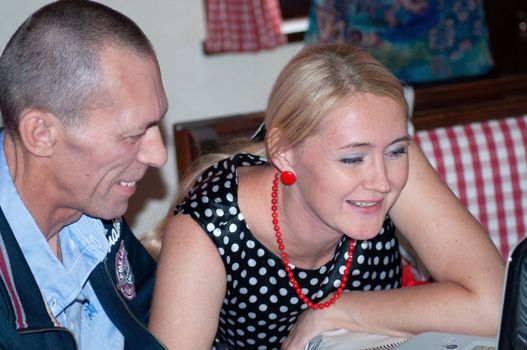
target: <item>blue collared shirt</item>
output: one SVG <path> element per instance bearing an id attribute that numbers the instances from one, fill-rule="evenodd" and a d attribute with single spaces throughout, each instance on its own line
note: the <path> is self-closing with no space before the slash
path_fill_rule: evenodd
<path id="1" fill-rule="evenodd" d="M 63 228 L 59 233 L 59 237 L 62 254 L 62 263 L 55 256 L 42 233 L 18 194 L 8 169 L 3 146 L 5 132 L 1 131 L 0 136 L 0 204 L 39 287 L 50 313 L 58 325 L 68 328 L 74 335 L 81 349 L 124 349 L 124 338 L 105 313 L 88 280 L 90 274 L 97 265 L 103 261 L 108 251 L 108 243 L 105 233 L 105 229 L 101 221 L 87 216 L 82 216 L 78 221 Z"/>

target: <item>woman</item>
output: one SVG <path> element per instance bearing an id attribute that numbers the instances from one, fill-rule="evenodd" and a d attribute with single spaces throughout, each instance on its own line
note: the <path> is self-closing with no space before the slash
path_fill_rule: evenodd
<path id="1" fill-rule="evenodd" d="M 175 214 L 167 219 L 158 269 L 151 320 L 151 330 L 172 349 L 242 348 L 253 349 L 301 349 L 313 336 L 327 330 L 342 328 L 357 331 L 403 336 L 429 330 L 439 330 L 488 335 L 496 332 L 504 268 L 502 260 L 485 232 L 442 182 L 407 133 L 407 107 L 399 81 L 367 53 L 348 46 L 309 46 L 295 56 L 279 76 L 269 100 L 265 123 L 267 132 L 263 143 L 252 146 L 251 154 L 242 153 L 220 160 L 209 160 L 200 176 L 187 179 L 192 189 L 183 189 L 184 198 L 178 199 Z M 410 288 L 401 288 L 401 269 L 395 227 L 399 229 L 415 250 L 437 282 Z"/>

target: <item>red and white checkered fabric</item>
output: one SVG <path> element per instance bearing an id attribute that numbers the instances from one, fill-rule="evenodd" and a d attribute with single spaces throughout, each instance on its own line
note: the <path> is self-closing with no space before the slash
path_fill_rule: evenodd
<path id="1" fill-rule="evenodd" d="M 491 238 L 505 259 L 513 247 L 526 233 L 527 221 L 527 115 L 510 118 L 429 130 L 419 131 L 414 138 L 442 178 L 468 209 L 488 231 Z"/>
<path id="2" fill-rule="evenodd" d="M 283 44 L 287 41 L 281 31 L 282 18 L 278 0 L 207 0 L 207 27 L 206 50 L 211 53 L 226 52 L 252 52 L 264 49 L 270 49 Z"/>

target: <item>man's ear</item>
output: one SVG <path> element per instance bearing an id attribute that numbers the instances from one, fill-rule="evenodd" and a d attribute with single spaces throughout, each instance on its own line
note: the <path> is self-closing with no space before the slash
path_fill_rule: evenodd
<path id="1" fill-rule="evenodd" d="M 288 170 L 292 170 L 294 162 L 292 149 L 286 144 L 281 136 L 281 131 L 276 128 L 272 128 L 268 133 L 267 141 L 269 153 L 271 159 L 269 160 L 281 171 Z"/>
<path id="2" fill-rule="evenodd" d="M 58 128 L 61 125 L 59 121 L 52 113 L 37 109 L 32 108 L 24 111 L 20 119 L 18 128 L 21 140 L 28 151 L 36 156 L 45 157 L 53 156 L 59 132 Z"/>

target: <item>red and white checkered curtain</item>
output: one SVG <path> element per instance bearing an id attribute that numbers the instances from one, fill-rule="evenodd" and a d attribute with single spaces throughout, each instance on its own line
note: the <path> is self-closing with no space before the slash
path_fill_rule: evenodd
<path id="1" fill-rule="evenodd" d="M 515 117 L 420 131 L 416 133 L 415 140 L 443 179 L 465 206 L 480 222 L 487 230 L 491 238 L 506 260 L 512 248 L 527 232 L 527 115 Z"/>
<path id="2" fill-rule="evenodd" d="M 207 28 L 206 49 L 208 53 L 231 52 L 252 52 L 276 47 L 286 42 L 285 36 L 281 32 L 281 28 L 282 18 L 278 0 L 207 0 Z"/>

